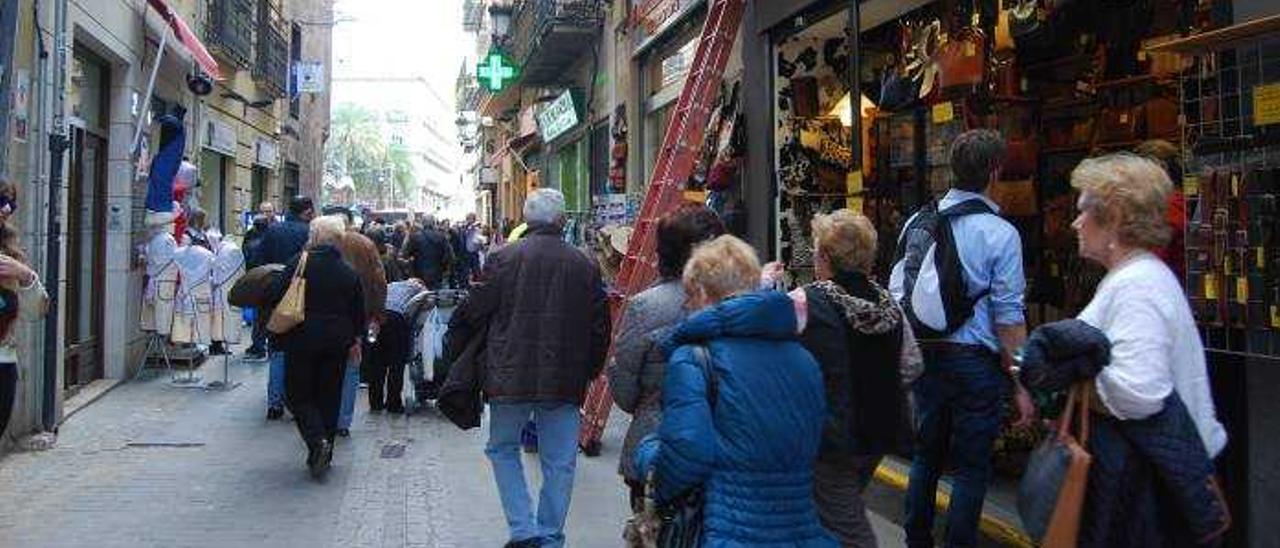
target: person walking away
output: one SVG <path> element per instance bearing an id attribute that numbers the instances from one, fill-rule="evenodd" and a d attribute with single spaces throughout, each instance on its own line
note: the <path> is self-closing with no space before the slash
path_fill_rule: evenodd
<path id="1" fill-rule="evenodd" d="M 632 415 L 621 450 L 619 472 L 629 489 L 632 511 L 642 511 L 645 497 L 645 477 L 635 466 L 634 451 L 641 439 L 655 431 L 661 419 L 662 389 L 666 366 L 666 357 L 660 346 L 664 336 L 686 317 L 686 298 L 680 275 L 695 245 L 724 234 L 724 227 L 715 213 L 704 206 L 692 203 L 681 206 L 661 219 L 656 228 L 659 281 L 651 287 L 628 299 L 615 341 L 613 359 L 608 368 L 609 387 L 615 403 L 624 411 Z"/>
<path id="2" fill-rule="evenodd" d="M 400 256 L 410 262 L 412 275 L 423 280 L 431 290 L 439 290 L 443 285 L 447 269 L 453 260 L 453 252 L 447 236 L 438 229 L 432 217 L 427 215 L 420 231 L 405 240 Z"/>
<path id="3" fill-rule="evenodd" d="M 259 204 L 258 212 L 253 218 L 252 223 L 243 238 L 243 247 L 247 270 L 262 264 L 260 255 L 261 244 L 264 234 L 275 221 L 275 207 L 273 203 L 265 201 Z M 244 354 L 245 359 L 256 361 L 266 360 L 267 356 L 267 332 L 265 328 L 265 321 L 258 321 L 259 311 L 251 309 L 245 309 L 246 322 L 251 323 L 251 344 Z"/>
<path id="4" fill-rule="evenodd" d="M 375 339 L 379 336 L 387 290 L 387 282 L 375 244 L 368 238 L 356 231 L 349 216 L 338 216 L 347 226 L 337 244 L 341 256 L 356 273 L 359 280 L 364 298 L 364 313 L 368 324 L 362 332 Z M 355 401 L 363 370 L 371 360 L 371 344 L 367 337 L 361 336 L 362 351 L 359 356 L 363 359 L 347 362 L 344 372 L 341 405 L 337 428 L 337 436 L 348 437 L 354 414 Z"/>
<path id="5" fill-rule="evenodd" d="M 600 373 L 608 351 L 610 328 L 605 293 L 599 271 L 586 255 L 562 241 L 565 197 L 555 189 L 538 189 L 528 195 L 523 210 L 531 228 L 522 241 L 494 252 L 465 306 L 454 317 L 473 318 L 470 325 L 459 325 L 457 329 L 478 332 L 487 327 L 484 391 L 490 405 L 490 435 L 485 452 L 492 464 L 510 535 L 508 546 L 564 546 L 564 523 L 568 512 L 576 465 L 580 410 L 588 383 Z M 521 462 L 520 428 L 532 414 L 539 434 L 539 455 L 543 481 L 536 510 L 531 505 Z"/>
<path id="6" fill-rule="evenodd" d="M 349 359 L 358 361 L 361 352 L 359 341 L 366 325 L 365 304 L 359 276 L 343 259 L 337 247 L 345 231 L 343 219 L 329 215 L 312 222 L 307 252 L 289 261 L 274 291 L 276 304 L 282 298 L 295 272 L 301 268 L 300 276 L 306 280 L 304 320 L 288 332 L 277 337 L 286 359 L 285 400 L 295 419 L 298 430 L 308 449 L 307 465 L 313 477 L 321 478 L 330 466 L 343 385 L 343 370 Z"/>
<path id="7" fill-rule="evenodd" d="M 1213 509 L 1180 504 L 1185 493 L 1170 493 L 1155 488 L 1157 467 L 1148 456 L 1131 457 L 1128 465 L 1112 467 L 1117 452 L 1102 445 L 1109 440 L 1134 439 L 1129 430 L 1158 419 L 1184 407 L 1197 438 L 1190 448 L 1175 453 L 1180 470 L 1195 469 L 1189 462 L 1219 457 L 1227 443 L 1227 433 L 1216 417 L 1202 342 L 1180 282 L 1156 253 L 1167 243 L 1170 234 L 1166 214 L 1171 183 L 1161 164 L 1125 152 L 1083 161 L 1072 173 L 1071 185 L 1079 191 L 1078 216 L 1071 225 L 1078 237 L 1080 256 L 1106 267 L 1107 272 L 1079 319 L 1103 332 L 1111 342 L 1110 361 L 1091 382 L 1098 404 L 1093 409 L 1089 449 L 1096 459 L 1089 471 L 1089 483 L 1080 530 L 1080 546 L 1164 546 L 1202 543 L 1209 546 L 1226 530 L 1211 522 L 1209 530 L 1191 530 L 1188 525 L 1201 524 Z M 1167 433 L 1160 438 L 1161 449 L 1176 447 Z M 1157 491 L 1156 495 L 1142 495 L 1143 490 Z M 1116 429 L 1126 436 L 1107 435 Z"/>
<path id="8" fill-rule="evenodd" d="M 820 523 L 813 496 L 814 463 L 819 451 L 825 407 L 822 375 L 818 364 L 797 340 L 797 319 L 791 299 L 777 291 L 755 292 L 761 277 L 761 268 L 753 248 L 735 237 L 726 234 L 696 248 L 683 270 L 682 281 L 692 314 L 662 343 L 669 356 L 662 393 L 662 418 L 656 433 L 646 437 L 636 450 L 636 465 L 643 475 L 653 474 L 656 504 L 669 504 L 693 488 L 703 488 L 702 545 L 710 548 L 740 546 L 834 547 L 838 545 Z"/>
<path id="9" fill-rule="evenodd" d="M 17 209 L 17 187 L 0 176 L 0 441 L 4 438 L 16 398 L 19 377 L 17 364 L 18 356 L 14 334 L 16 320 L 34 321 L 42 318 L 47 308 L 48 297 L 39 275 L 26 264 L 26 255 L 19 241 L 19 232 L 8 222 Z"/>
<path id="10" fill-rule="evenodd" d="M 910 326 L 890 294 L 870 277 L 877 251 L 877 234 L 869 218 L 846 208 L 827 215 L 817 215 L 812 222 L 816 281 L 790 293 L 799 313 L 800 341 L 821 366 L 827 405 L 827 412 L 815 474 L 815 498 L 822 525 L 838 539 L 842 546 L 863 548 L 878 546 L 861 498 L 884 454 L 904 448 L 910 428 L 904 387 L 917 377 L 924 366 Z"/>
<path id="11" fill-rule="evenodd" d="M 410 306 L 418 295 L 427 290 L 425 284 L 416 277 L 408 280 L 391 283 L 386 288 L 386 299 L 382 322 L 376 342 L 371 345 L 370 354 L 366 359 L 370 365 L 368 397 L 370 411 L 384 410 L 397 415 L 404 412 L 403 385 L 406 364 L 410 356 L 412 337 L 411 315 Z"/>
<path id="12" fill-rule="evenodd" d="M 916 415 L 915 449 L 906 497 L 904 527 L 910 547 L 931 546 L 937 483 L 946 462 L 955 467 L 945 542 L 947 546 L 974 546 L 991 468 L 991 453 L 1001 425 L 1003 399 L 1012 391 L 1019 416 L 1015 426 L 1028 426 L 1035 412 L 1028 394 L 1011 373 L 1012 354 L 1025 341 L 1023 268 L 1021 242 L 1016 228 L 998 216 L 999 207 L 983 194 L 991 183 L 998 180 L 1006 146 L 998 131 L 972 130 L 959 135 L 950 148 L 950 163 L 954 176 L 952 187 L 937 204 L 928 204 L 909 219 L 899 237 L 899 249 L 890 282 L 890 292 L 910 319 L 924 356 L 925 372 L 912 385 Z M 963 294 L 944 294 L 945 288 L 960 287 Z M 923 263 L 922 256 L 939 258 L 931 263 Z"/>
<path id="13" fill-rule="evenodd" d="M 289 210 L 284 221 L 273 225 L 264 234 L 257 258 L 261 264 L 286 264 L 292 261 L 306 246 L 310 234 L 309 224 L 315 215 L 314 205 L 311 199 L 305 196 L 296 196 L 290 201 Z M 285 394 L 285 373 L 286 355 L 282 348 L 272 348 L 269 357 L 267 403 L 267 420 L 277 420 L 283 417 Z M 264 327 L 270 315 L 270 311 L 263 310 L 257 319 Z"/>

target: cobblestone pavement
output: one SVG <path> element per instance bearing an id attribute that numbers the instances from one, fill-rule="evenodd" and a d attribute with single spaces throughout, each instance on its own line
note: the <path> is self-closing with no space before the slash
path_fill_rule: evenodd
<path id="1" fill-rule="evenodd" d="M 124 384 L 75 415 L 62 426 L 57 445 L 49 451 L 11 454 L 0 461 L 0 546 L 182 547 L 187 546 L 382 546 L 499 547 L 508 539 L 489 464 L 483 455 L 484 429 L 461 432 L 432 409 L 409 417 L 365 413 L 362 395 L 350 438 L 338 440 L 332 469 L 322 484 L 310 479 L 303 465 L 304 449 L 291 422 L 264 420 L 265 364 L 232 364 L 232 378 L 244 383 L 229 393 L 174 388 L 165 376 Z M 617 452 L 625 425 L 625 414 L 614 413 L 606 434 L 604 454 L 598 458 L 580 458 L 567 531 L 570 546 L 598 547 L 621 546 L 620 529 L 628 514 L 625 489 L 616 474 Z M 882 518 L 873 516 L 883 546 L 900 544 L 901 532 Z M 221 378 L 221 361 L 203 371 L 207 379 Z M 526 471 L 536 476 L 536 459 L 526 455 Z M 403 456 L 393 458 L 396 444 L 403 446 Z"/>

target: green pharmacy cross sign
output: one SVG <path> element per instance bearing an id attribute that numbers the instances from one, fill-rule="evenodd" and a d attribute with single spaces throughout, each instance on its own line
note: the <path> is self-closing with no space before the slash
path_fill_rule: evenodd
<path id="1" fill-rule="evenodd" d="M 477 74 L 481 84 L 491 91 L 499 91 L 506 87 L 507 83 L 516 77 L 516 69 L 502 52 L 491 52 L 477 68 Z"/>

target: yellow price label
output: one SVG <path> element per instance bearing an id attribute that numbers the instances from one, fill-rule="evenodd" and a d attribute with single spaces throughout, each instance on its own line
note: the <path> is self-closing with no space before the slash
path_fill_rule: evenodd
<path id="1" fill-rule="evenodd" d="M 1198 195 L 1199 189 L 1199 181 L 1197 176 L 1186 176 L 1183 180 L 1183 189 L 1185 196 L 1191 197 Z"/>
<path id="2" fill-rule="evenodd" d="M 1276 305 L 1272 304 L 1270 308 L 1271 323 L 1271 327 L 1276 329 L 1280 329 L 1280 305 Z"/>
<path id="3" fill-rule="evenodd" d="M 852 211 L 859 214 L 863 213 L 863 208 L 864 202 L 863 198 L 859 197 L 849 197 L 846 201 L 846 207 Z"/>
<path id="4" fill-rule="evenodd" d="M 931 119 L 934 124 L 943 124 L 952 121 L 955 116 L 953 106 L 951 102 L 947 101 L 933 105 L 931 112 Z"/>
<path id="5" fill-rule="evenodd" d="M 1058 277 L 1059 275 L 1059 266 L 1055 263 L 1050 265 L 1050 272 L 1052 277 Z"/>
<path id="6" fill-rule="evenodd" d="M 1256 267 L 1259 269 L 1265 269 L 1265 248 L 1261 247 L 1255 247 Z"/>
<path id="7" fill-rule="evenodd" d="M 1239 197 L 1239 174 L 1233 174 L 1231 180 L 1231 193 L 1232 197 Z"/>
<path id="8" fill-rule="evenodd" d="M 846 178 L 846 186 L 847 194 L 853 195 L 862 192 L 864 187 L 863 182 L 863 174 L 861 170 L 854 170 L 847 173 Z"/>
<path id="9" fill-rule="evenodd" d="M 1231 255 L 1226 255 L 1223 260 L 1223 275 L 1230 276 L 1234 272 L 1233 265 L 1233 259 Z"/>
<path id="10" fill-rule="evenodd" d="M 966 41 L 964 47 L 964 55 L 967 57 L 972 57 L 977 54 L 976 45 L 971 41 Z"/>
<path id="11" fill-rule="evenodd" d="M 1255 125 L 1267 125 L 1280 123 L 1280 83 L 1265 84 L 1253 87 L 1253 108 Z"/>
<path id="12" fill-rule="evenodd" d="M 1218 284 L 1215 274 L 1205 274 L 1203 283 L 1204 285 L 1204 294 L 1206 299 L 1213 300 L 1218 300 Z"/>
<path id="13" fill-rule="evenodd" d="M 1248 281 L 1246 277 L 1241 276 L 1236 278 L 1236 302 L 1240 304 L 1247 304 L 1248 300 Z"/>

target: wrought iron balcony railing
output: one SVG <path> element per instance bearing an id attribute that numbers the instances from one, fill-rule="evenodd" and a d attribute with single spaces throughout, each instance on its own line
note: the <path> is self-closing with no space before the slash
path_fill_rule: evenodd
<path id="1" fill-rule="evenodd" d="M 253 67 L 253 77 L 260 87 L 273 97 L 284 97 L 288 91 L 289 55 L 289 44 L 284 35 L 284 26 L 278 4 L 271 0 L 258 0 L 258 10 L 255 59 Z"/>
<path id="2" fill-rule="evenodd" d="M 545 85 L 559 83 L 565 76 L 565 70 L 591 48 L 604 17 L 603 3 L 596 0 L 519 0 L 515 5 L 510 36 L 508 42 L 514 62 L 521 67 L 521 82 L 530 85 Z"/>
<path id="3" fill-rule="evenodd" d="M 254 17 L 253 0 L 210 0 L 208 4 L 208 23 L 205 34 L 206 43 L 214 54 L 218 54 L 242 68 L 249 68 L 252 62 L 255 21 Z"/>

